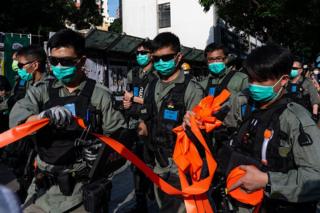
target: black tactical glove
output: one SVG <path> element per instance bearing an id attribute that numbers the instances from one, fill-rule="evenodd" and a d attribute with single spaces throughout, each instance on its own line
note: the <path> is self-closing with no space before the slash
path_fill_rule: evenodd
<path id="1" fill-rule="evenodd" d="M 312 119 L 317 123 L 319 119 L 319 115 L 317 114 L 312 114 Z"/>
<path id="2" fill-rule="evenodd" d="M 71 122 L 72 117 L 72 113 L 69 110 L 62 106 L 57 106 L 53 107 L 44 111 L 43 111 L 39 114 L 40 118 L 48 118 L 50 119 L 50 123 L 55 125 L 58 127 L 64 127 L 70 124 Z"/>

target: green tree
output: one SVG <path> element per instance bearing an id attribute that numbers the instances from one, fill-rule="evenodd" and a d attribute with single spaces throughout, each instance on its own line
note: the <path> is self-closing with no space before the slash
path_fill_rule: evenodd
<path id="1" fill-rule="evenodd" d="M 98 10 L 101 10 L 97 5 L 95 0 L 82 0 L 82 2 L 80 8 L 76 13 L 77 18 L 72 21 L 75 22 L 76 26 L 78 29 L 89 28 L 91 24 L 92 25 L 101 25 L 103 21 L 103 17 L 99 14 L 101 14 L 101 11 Z"/>
<path id="2" fill-rule="evenodd" d="M 67 20 L 80 26 L 80 27 L 89 25 L 89 23 L 93 24 L 97 24 L 101 23 L 102 19 L 94 0 L 83 0 L 83 6 L 78 10 L 75 6 L 75 2 L 71 0 L 7 0 L 0 6 L 0 31 L 4 32 L 27 33 L 47 35 L 48 31 L 56 31 L 64 27 L 65 21 Z"/>
<path id="3" fill-rule="evenodd" d="M 113 23 L 110 25 L 109 30 L 110 31 L 121 33 L 122 31 L 122 21 L 119 17 L 118 19 L 115 19 Z"/>
<path id="4" fill-rule="evenodd" d="M 320 1 L 316 0 L 305 0 L 303 1 L 295 0 L 229 0 L 198 0 L 207 12 L 213 4 L 215 5 L 219 16 L 229 24 L 250 34 L 255 35 L 262 39 L 265 42 L 276 42 L 288 47 L 295 53 L 307 57 L 313 56 L 320 51 L 320 42 L 318 41 L 320 37 L 320 31 L 318 30 L 320 27 Z"/>

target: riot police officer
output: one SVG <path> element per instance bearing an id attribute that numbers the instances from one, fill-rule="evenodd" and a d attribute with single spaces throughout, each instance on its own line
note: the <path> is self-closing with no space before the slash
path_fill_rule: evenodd
<path id="1" fill-rule="evenodd" d="M 307 78 L 303 75 L 303 71 L 302 64 L 299 60 L 295 60 L 293 63 L 292 69 L 290 72 L 290 81 L 287 88 L 288 96 L 289 97 L 294 101 L 300 104 L 310 111 L 312 114 L 312 118 L 316 121 L 314 122 L 318 122 L 318 110 L 320 102 L 320 97 L 316 89 L 311 80 Z"/>
<path id="2" fill-rule="evenodd" d="M 147 138 L 140 129 L 139 126 L 140 113 L 144 102 L 144 97 L 145 91 L 147 84 L 157 78 L 156 74 L 154 73 L 152 57 L 151 55 L 152 51 L 152 42 L 149 40 L 145 40 L 137 47 L 136 56 L 136 61 L 138 66 L 130 70 L 127 75 L 128 79 L 128 84 L 131 91 L 125 91 L 123 102 L 124 106 L 125 112 L 129 120 L 128 123 L 130 129 L 134 129 L 136 133 L 135 146 L 134 150 L 137 155 L 143 160 L 144 144 Z M 134 206 L 134 210 L 140 212 L 147 212 L 147 199 L 146 195 L 151 193 L 150 192 L 152 184 L 141 171 L 134 167 L 133 167 L 135 190 L 136 205 Z"/>
<path id="3" fill-rule="evenodd" d="M 310 212 L 314 211 L 314 203 L 320 199 L 318 192 L 320 185 L 319 176 L 320 166 L 320 145 L 319 141 L 320 133 L 315 123 L 310 117 L 306 109 L 285 96 L 293 61 L 290 53 L 287 49 L 274 45 L 267 45 L 256 49 L 246 58 L 245 67 L 248 72 L 250 82 L 248 90 L 241 93 L 232 100 L 231 110 L 225 121 L 225 126 L 236 125 L 237 131 L 229 142 L 223 144 L 216 154 L 220 172 L 227 175 L 233 167 L 238 166 L 247 173 L 228 189 L 233 190 L 239 187 L 249 193 L 262 188 L 265 193 L 263 208 L 268 212 L 299 212 L 303 211 Z M 253 209 L 249 206 L 233 202 L 240 212 Z"/>
<path id="4" fill-rule="evenodd" d="M 50 50 L 49 62 L 52 70 L 57 80 L 47 82 L 43 81 L 28 90 L 26 96 L 15 104 L 10 115 L 10 127 L 16 126 L 21 123 L 47 118 L 50 120 L 50 125 L 38 131 L 36 135 L 36 147 L 37 151 L 35 176 L 28 192 L 28 196 L 24 206 L 26 212 L 63 212 L 78 208 L 83 210 L 82 201 L 86 210 L 93 208 L 102 211 L 104 205 L 107 201 L 107 183 L 103 178 L 96 188 L 87 195 L 84 184 L 88 181 L 89 170 L 93 168 L 97 151 L 102 146 L 101 142 L 87 136 L 88 130 L 109 135 L 126 126 L 122 113 L 113 109 L 110 92 L 107 88 L 86 77 L 83 68 L 86 58 L 84 54 L 85 46 L 84 38 L 79 34 L 70 30 L 61 30 L 51 37 L 48 43 Z M 85 132 L 72 120 L 74 116 L 82 118 L 88 126 Z"/>
<path id="5" fill-rule="evenodd" d="M 232 70 L 232 67 L 228 68 L 226 64 L 227 62 L 227 56 L 228 54 L 226 48 L 222 45 L 211 43 L 206 47 L 204 52 L 207 62 L 209 71 L 209 75 L 204 79 L 200 83 L 204 90 L 206 95 L 217 96 L 223 89 L 227 89 L 233 94 L 235 94 L 248 87 L 248 79 L 247 75 L 241 72 L 236 71 Z"/>
<path id="6" fill-rule="evenodd" d="M 168 32 L 158 34 L 153 41 L 154 51 L 152 55 L 154 63 L 153 66 L 160 77 L 149 83 L 144 100 L 146 108 L 142 109 L 143 119 L 147 126 L 147 131 L 149 139 L 146 145 L 145 156 L 145 160 L 154 170 L 159 175 L 170 183 L 178 187 L 180 184 L 177 168 L 172 159 L 173 150 L 176 137 L 172 131 L 173 128 L 181 124 L 183 116 L 187 110 L 192 109 L 200 100 L 203 96 L 203 91 L 200 85 L 190 79 L 190 76 L 184 74 L 180 64 L 182 57 L 179 38 L 175 35 Z M 155 187 L 155 196 L 161 213 L 162 212 L 185 212 L 185 207 L 182 199 L 174 196 L 169 196 L 163 192 L 157 187 Z"/>

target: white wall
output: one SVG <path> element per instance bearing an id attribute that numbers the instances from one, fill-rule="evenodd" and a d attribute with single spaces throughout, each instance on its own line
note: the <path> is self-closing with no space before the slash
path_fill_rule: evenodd
<path id="1" fill-rule="evenodd" d="M 123 30 L 126 34 L 144 38 L 147 37 L 153 39 L 158 33 L 168 31 L 175 33 L 180 39 L 182 45 L 189 47 L 194 47 L 200 49 L 204 49 L 207 44 L 213 42 L 213 26 L 216 22 L 216 17 L 213 13 L 213 7 L 206 14 L 203 10 L 197 0 L 122 0 Z M 171 28 L 166 28 L 158 29 L 158 22 L 157 5 L 167 2 L 170 2 L 171 16 Z"/>
<path id="2" fill-rule="evenodd" d="M 152 39 L 158 34 L 157 25 L 158 27 L 157 12 L 157 7 L 156 0 L 122 0 L 122 12 L 123 30 L 126 34 L 143 38 L 149 37 L 148 38 Z"/>
<path id="3" fill-rule="evenodd" d="M 170 31 L 178 35 L 181 41 L 184 46 L 193 47 L 200 49 L 204 49 L 207 44 L 213 42 L 213 27 L 216 23 L 216 17 L 213 13 L 213 6 L 209 11 L 205 13 L 197 0 L 170 0 L 171 12 L 171 27 Z M 165 31 L 165 28 L 158 31 L 160 32 Z"/>

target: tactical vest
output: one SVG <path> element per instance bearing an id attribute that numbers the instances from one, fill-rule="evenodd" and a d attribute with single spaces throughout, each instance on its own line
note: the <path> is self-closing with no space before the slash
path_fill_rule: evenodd
<path id="1" fill-rule="evenodd" d="M 226 89 L 228 84 L 233 76 L 234 76 L 235 72 L 234 71 L 230 71 L 224 78 L 220 84 L 213 84 L 212 81 L 215 78 L 211 76 L 210 75 L 208 82 L 208 84 L 205 90 L 205 95 L 216 96 L 220 94 L 223 90 L 224 89 Z"/>
<path id="2" fill-rule="evenodd" d="M 295 168 L 295 165 L 292 150 L 287 150 L 287 148 L 281 146 L 280 140 L 288 140 L 288 136 L 285 132 L 281 131 L 279 117 L 287 107 L 289 100 L 285 98 L 281 99 L 270 108 L 266 109 L 258 109 L 253 111 L 244 121 L 234 139 L 235 149 L 246 156 L 250 156 L 262 164 L 267 171 L 282 172 L 286 173 L 291 169 Z M 268 133 L 269 132 L 269 137 L 267 137 Z"/>
<path id="3" fill-rule="evenodd" d="M 142 98 L 144 94 L 145 89 L 148 83 L 154 80 L 156 77 L 152 72 L 152 71 L 149 72 L 144 75 L 143 78 L 140 78 L 139 75 L 139 69 L 134 69 L 132 73 L 132 91 L 134 96 Z"/>
<path id="4" fill-rule="evenodd" d="M 9 98 L 8 102 L 8 106 L 10 110 L 16 102 L 21 99 L 25 97 L 27 89 L 27 81 L 24 80 L 18 77 L 17 82 L 13 90 L 13 95 Z"/>
<path id="5" fill-rule="evenodd" d="M 148 91 L 145 100 L 147 111 L 151 120 L 148 123 L 148 129 L 151 134 L 149 134 L 149 141 L 152 146 L 154 153 L 155 157 L 162 167 L 166 167 L 168 164 L 168 158 L 172 156 L 174 146 L 176 139 L 176 134 L 172 132 L 172 129 L 176 127 L 182 123 L 186 110 L 184 99 L 186 89 L 191 79 L 190 77 L 185 76 L 185 81 L 182 83 L 176 83 L 174 87 L 170 91 L 164 98 L 159 110 L 158 112 L 157 106 L 155 100 L 155 90 L 156 84 L 160 80 L 156 79 L 150 83 Z"/>
<path id="6" fill-rule="evenodd" d="M 60 129 L 52 125 L 47 126 L 38 131 L 36 147 L 40 158 L 47 163 L 55 165 L 69 165 L 75 163 L 78 158 L 79 153 L 77 149 L 74 145 L 76 139 L 80 137 L 83 130 L 73 121 L 67 128 Z M 101 112 L 95 109 L 91 104 L 91 97 L 96 84 L 94 80 L 86 79 L 86 84 L 85 86 L 79 95 L 63 97 L 59 97 L 59 88 L 52 88 L 53 81 L 49 82 L 48 90 L 49 94 L 49 99 L 43 106 L 41 110 L 45 110 L 55 106 L 64 106 L 76 116 L 83 119 L 86 122 L 91 124 L 91 130 L 95 132 L 101 132 L 101 116 Z"/>
<path id="7" fill-rule="evenodd" d="M 304 95 L 304 89 L 302 86 L 305 80 L 305 77 L 301 83 L 291 83 L 290 81 L 287 87 L 288 96 L 287 94 L 287 96 L 295 102 L 303 106 L 308 110 L 311 111 L 312 109 L 311 103 L 310 100 L 310 95 L 308 94 Z"/>
<path id="8" fill-rule="evenodd" d="M 138 97 L 143 98 L 144 94 L 146 88 L 148 83 L 152 82 L 153 80 L 157 78 L 153 72 L 151 71 L 143 76 L 143 78 L 140 78 L 139 75 L 139 70 L 138 68 L 132 71 L 132 88 L 131 88 L 134 97 Z M 137 103 L 133 103 L 132 107 L 127 111 L 128 115 L 135 119 L 139 119 L 140 114 L 142 107 L 142 105 Z"/>

